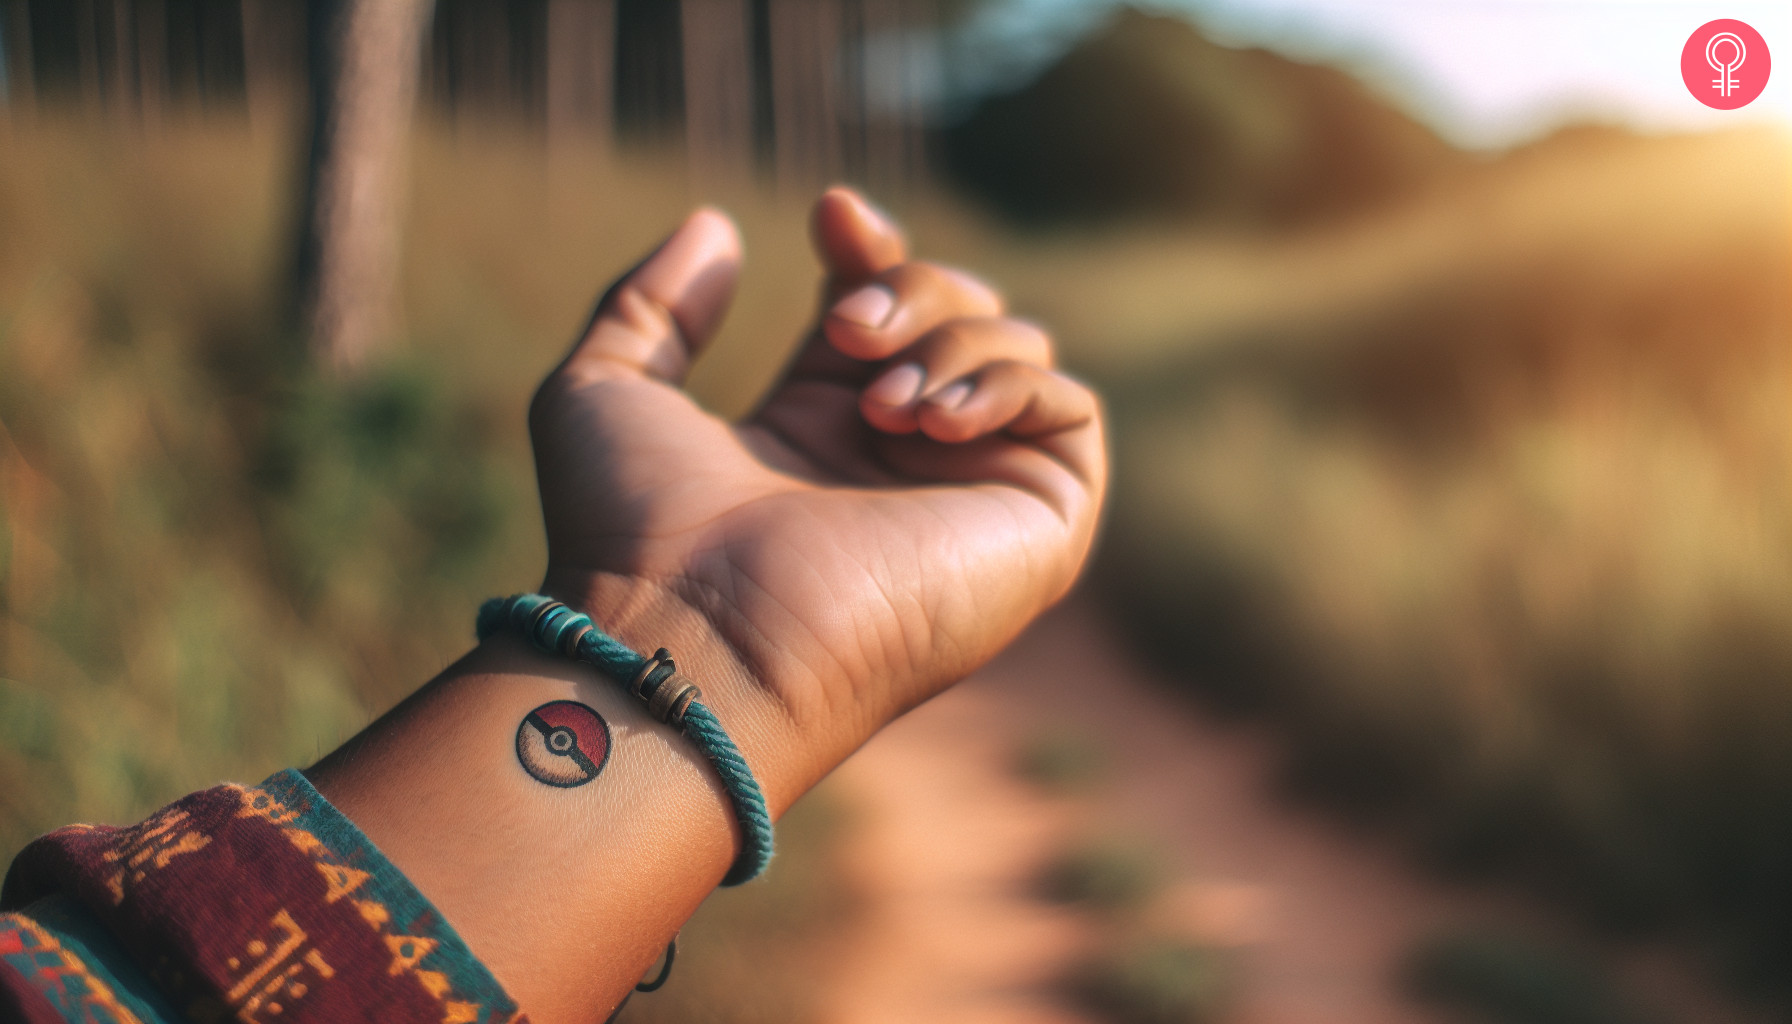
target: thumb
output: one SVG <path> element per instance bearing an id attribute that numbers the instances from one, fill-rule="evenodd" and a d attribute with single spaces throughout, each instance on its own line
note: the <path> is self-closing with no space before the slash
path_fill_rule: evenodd
<path id="1" fill-rule="evenodd" d="M 601 299 L 585 331 L 560 370 L 580 376 L 644 375 L 676 385 L 682 382 L 696 356 L 713 337 L 729 307 L 738 278 L 742 252 L 740 237 L 732 221 L 720 211 L 706 206 L 693 212 L 655 251 L 610 287 Z"/>

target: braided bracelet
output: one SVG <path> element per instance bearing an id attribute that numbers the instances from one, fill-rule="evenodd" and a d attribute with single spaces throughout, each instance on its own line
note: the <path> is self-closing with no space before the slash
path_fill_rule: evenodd
<path id="1" fill-rule="evenodd" d="M 507 624 L 530 640 L 538 649 L 588 663 L 624 686 L 630 694 L 643 701 L 654 718 L 682 730 L 711 762 L 724 784 L 743 832 L 743 848 L 721 884 L 732 887 L 762 874 L 773 854 L 773 827 L 762 792 L 747 763 L 713 712 L 702 702 L 699 688 L 678 672 L 670 653 L 662 647 L 651 657 L 644 657 L 595 626 L 589 617 L 541 594 L 523 594 L 488 600 L 479 608 L 476 631 L 481 641 Z"/>

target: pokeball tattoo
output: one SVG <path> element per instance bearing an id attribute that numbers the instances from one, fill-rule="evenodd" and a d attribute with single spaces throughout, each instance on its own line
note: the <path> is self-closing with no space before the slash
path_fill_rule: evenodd
<path id="1" fill-rule="evenodd" d="M 574 701 L 560 700 L 541 705 L 525 716 L 517 731 L 516 750 L 520 763 L 533 778 L 550 786 L 572 788 L 592 781 L 604 768 L 610 752 L 611 738 L 608 724 L 594 709 Z"/>

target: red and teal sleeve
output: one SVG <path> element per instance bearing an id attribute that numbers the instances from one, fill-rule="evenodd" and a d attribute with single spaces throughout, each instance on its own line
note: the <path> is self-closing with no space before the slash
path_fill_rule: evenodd
<path id="1" fill-rule="evenodd" d="M 192 794 L 132 827 L 71 826 L 39 838 L 17 856 L 0 891 L 0 1022 L 146 1024 L 236 1020 L 251 1024 L 377 1021 L 395 1024 L 509 1024 L 526 1020 L 501 986 L 423 895 L 298 772 L 289 769 L 254 787 L 226 785 Z"/>

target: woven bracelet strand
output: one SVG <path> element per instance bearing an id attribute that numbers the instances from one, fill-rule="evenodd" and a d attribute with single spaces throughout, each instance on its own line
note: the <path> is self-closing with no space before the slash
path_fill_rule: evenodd
<path id="1" fill-rule="evenodd" d="M 650 657 L 641 655 L 597 627 L 589 617 L 539 593 L 487 600 L 478 611 L 477 633 L 481 641 L 505 625 L 528 638 L 538 649 L 590 664 L 645 702 L 655 718 L 681 729 L 695 743 L 719 774 L 741 825 L 743 844 L 739 855 L 721 884 L 725 886 L 739 885 L 760 875 L 773 856 L 773 826 L 762 792 L 748 764 L 712 711 L 701 700 L 698 688 L 678 672 L 670 654 L 663 647 Z"/>

